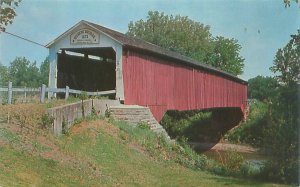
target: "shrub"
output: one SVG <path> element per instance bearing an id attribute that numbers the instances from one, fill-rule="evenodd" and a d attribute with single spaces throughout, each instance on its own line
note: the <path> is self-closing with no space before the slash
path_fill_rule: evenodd
<path id="1" fill-rule="evenodd" d="M 267 161 L 265 165 L 262 169 L 262 171 L 260 174 L 260 178 L 278 182 L 291 183 L 299 183 L 298 178 L 299 160 L 297 159 L 287 159 L 284 161 L 280 161 L 277 159 L 272 159 L 268 161 Z"/>
<path id="2" fill-rule="evenodd" d="M 262 177 L 272 180 L 277 181 L 291 183 L 297 183 L 299 174 L 299 138 L 298 140 L 299 132 L 299 127 L 298 125 L 300 121 L 299 115 L 299 106 L 298 87 L 290 87 L 284 86 L 280 88 L 278 98 L 274 99 L 269 111 L 268 119 L 268 125 L 264 133 L 264 140 L 263 145 L 265 151 L 270 157 L 270 158 L 263 169 Z"/>
<path id="3" fill-rule="evenodd" d="M 91 112 L 92 117 L 93 116 L 97 116 L 97 112 L 94 106 L 93 105 Z"/>
<path id="4" fill-rule="evenodd" d="M 241 173 L 243 167 L 245 167 L 244 164 L 245 164 L 245 160 L 243 156 L 234 150 L 230 150 L 223 153 L 217 152 L 219 156 L 218 160 L 208 160 L 206 164 L 206 168 L 207 170 L 219 175 L 228 176 L 242 176 L 243 173 Z"/>
<path id="5" fill-rule="evenodd" d="M 146 122 L 142 121 L 138 123 L 137 126 L 138 127 L 142 129 L 146 129 L 150 130 L 150 125 Z"/>
<path id="6" fill-rule="evenodd" d="M 82 100 L 85 100 L 89 98 L 90 97 L 86 94 L 88 93 L 84 91 L 80 94 L 79 98 Z"/>
<path id="7" fill-rule="evenodd" d="M 224 168 L 229 171 L 236 173 L 239 171 L 240 171 L 240 169 L 245 160 L 243 156 L 234 150 L 229 150 L 228 152 L 227 150 L 223 156 L 221 156 L 221 163 Z"/>
<path id="8" fill-rule="evenodd" d="M 40 124 L 41 128 L 46 129 L 51 127 L 54 121 L 54 118 L 48 114 L 44 114 L 44 116 L 43 114 L 41 118 L 41 122 Z"/>
<path id="9" fill-rule="evenodd" d="M 193 150 L 188 144 L 187 141 L 188 139 L 184 137 L 183 136 L 180 140 L 179 145 L 182 149 L 181 153 L 186 159 L 184 163 L 182 164 L 184 165 L 191 168 L 198 169 L 202 169 L 206 168 L 207 164 L 207 157 L 204 155 L 200 155 Z"/>
<path id="10" fill-rule="evenodd" d="M 298 134 L 297 129 L 298 131 L 297 123 L 287 120 L 278 120 L 279 116 L 277 116 L 277 119 L 271 119 L 269 123 L 269 128 L 265 132 L 264 146 L 264 150 L 270 157 L 262 171 L 261 177 L 266 179 L 275 181 L 279 182 L 294 183 L 298 183 L 299 166 L 299 162 L 298 149 L 299 145 L 298 138 Z"/>
<path id="11" fill-rule="evenodd" d="M 105 113 L 105 115 L 103 115 L 107 118 L 110 118 L 111 117 L 111 113 L 108 108 L 107 110 L 106 108 Z"/>
<path id="12" fill-rule="evenodd" d="M 247 161 L 243 163 L 240 169 L 242 175 L 250 177 L 254 177 L 258 176 L 261 172 L 262 171 L 262 167 L 264 163 L 260 164 L 256 163 L 253 163 L 249 161 Z"/>

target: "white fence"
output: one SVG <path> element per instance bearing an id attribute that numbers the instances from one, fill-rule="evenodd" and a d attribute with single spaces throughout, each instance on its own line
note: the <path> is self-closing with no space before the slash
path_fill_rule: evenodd
<path id="1" fill-rule="evenodd" d="M 22 94 L 23 92 L 25 99 L 27 96 L 27 94 L 33 92 L 38 93 L 40 102 L 42 103 L 46 102 L 45 101 L 46 92 L 53 94 L 58 93 L 65 93 L 65 98 L 66 100 L 69 96 L 69 94 L 85 94 L 88 96 L 100 96 L 112 94 L 116 93 L 116 90 L 112 90 L 96 92 L 91 92 L 79 90 L 70 89 L 67 85 L 66 88 L 51 88 L 45 87 L 47 86 L 43 84 L 41 87 L 37 88 L 29 88 L 25 87 L 21 88 L 21 87 L 16 88 L 13 87 L 12 82 L 9 82 L 8 87 L 0 87 L 0 105 L 3 101 L 3 93 L 7 92 L 7 102 L 8 104 L 12 104 L 13 98 L 13 93 L 15 92 L 20 93 Z"/>

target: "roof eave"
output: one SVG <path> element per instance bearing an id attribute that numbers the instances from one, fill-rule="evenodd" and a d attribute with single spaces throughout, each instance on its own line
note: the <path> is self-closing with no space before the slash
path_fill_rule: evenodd
<path id="1" fill-rule="evenodd" d="M 88 22 L 83 20 L 85 24 L 91 27 L 105 35 L 110 38 L 119 43 L 123 46 L 124 44 L 120 41 L 108 34 L 101 30 L 96 27 L 95 27 Z"/>

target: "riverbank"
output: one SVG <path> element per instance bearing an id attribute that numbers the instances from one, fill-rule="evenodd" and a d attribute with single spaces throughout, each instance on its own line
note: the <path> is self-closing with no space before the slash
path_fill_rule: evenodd
<path id="1" fill-rule="evenodd" d="M 188 142 L 191 147 L 195 150 L 204 152 L 209 150 L 214 151 L 226 151 L 233 150 L 237 152 L 244 153 L 256 153 L 260 150 L 249 145 L 244 145 L 228 143 L 213 143 L 205 142 L 207 143 L 193 142 Z"/>
<path id="2" fill-rule="evenodd" d="M 196 151 L 197 153 L 206 155 L 209 159 L 212 159 L 217 161 L 221 161 L 225 155 L 232 151 L 236 152 L 237 153 L 244 158 L 246 162 L 249 162 L 256 166 L 260 168 L 267 159 L 268 161 L 268 157 L 259 150 L 261 149 L 255 148 L 249 145 L 245 145 L 220 142 L 221 143 L 205 143 L 193 142 L 189 142 L 190 145 L 192 149 Z"/>

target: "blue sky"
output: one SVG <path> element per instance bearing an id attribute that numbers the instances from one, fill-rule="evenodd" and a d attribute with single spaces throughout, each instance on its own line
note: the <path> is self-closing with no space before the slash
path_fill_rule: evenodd
<path id="1" fill-rule="evenodd" d="M 277 50 L 287 44 L 290 39 L 290 34 L 295 34 L 300 27 L 300 4 L 293 3 L 290 8 L 285 8 L 282 0 L 171 0 L 62 0 L 23 0 L 20 5 L 16 10 L 18 14 L 12 25 L 7 26 L 7 31 L 24 37 L 42 44 L 46 44 L 54 39 L 81 20 L 85 20 L 96 23 L 115 30 L 125 33 L 129 22 L 145 19 L 149 10 L 157 10 L 169 14 L 186 16 L 211 27 L 211 32 L 213 36 L 221 36 L 237 39 L 239 43 L 242 47 L 241 54 L 245 59 L 245 65 L 244 74 L 239 77 L 247 80 L 258 75 L 270 76 L 272 74 L 269 70 Z M 48 54 L 48 49 L 27 42 L 1 32 L 0 37 L 0 62 L 5 65 L 9 65 L 10 62 L 14 60 L 16 56 L 23 56 L 32 61 L 36 61 L 38 65 L 45 59 Z"/>

